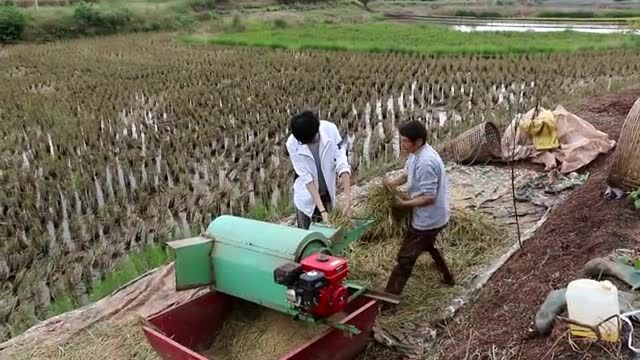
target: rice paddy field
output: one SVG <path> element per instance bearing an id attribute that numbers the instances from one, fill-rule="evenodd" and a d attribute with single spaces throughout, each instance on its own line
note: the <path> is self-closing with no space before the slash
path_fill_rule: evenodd
<path id="1" fill-rule="evenodd" d="M 624 46 L 594 46 L 572 52 L 541 52 L 531 49 L 515 55 L 506 50 L 489 55 L 477 53 L 435 54 L 424 48 L 410 53 L 251 48 L 227 45 L 187 44 L 173 34 L 140 34 L 57 42 L 39 45 L 21 44 L 0 48 L 0 226 L 0 341 L 16 335 L 40 320 L 105 296 L 118 280 L 112 271 L 128 257 L 128 273 L 138 273 L 168 260 L 162 246 L 166 240 L 197 234 L 218 214 L 260 214 L 259 218 L 288 209 L 293 174 L 284 151 L 288 118 L 294 112 L 308 108 L 335 122 L 351 143 L 350 161 L 359 174 L 398 158 L 400 149 L 397 128 L 402 121 L 421 120 L 429 129 L 429 143 L 436 145 L 487 119 L 504 125 L 515 114 L 536 105 L 555 106 L 559 101 L 598 92 L 639 81 L 640 52 Z M 378 244 L 378 253 L 394 251 L 394 247 Z"/>

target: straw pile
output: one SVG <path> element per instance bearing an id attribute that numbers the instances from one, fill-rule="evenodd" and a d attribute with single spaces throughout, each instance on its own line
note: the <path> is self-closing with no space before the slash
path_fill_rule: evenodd
<path id="1" fill-rule="evenodd" d="M 379 324 L 389 331 L 399 336 L 411 333 L 416 320 L 430 320 L 437 317 L 441 314 L 443 304 L 461 289 L 483 262 L 494 257 L 501 252 L 507 239 L 506 229 L 482 213 L 454 206 L 449 227 L 439 236 L 438 245 L 459 285 L 452 288 L 440 284 L 441 274 L 432 265 L 432 260 L 428 254 L 423 254 L 418 261 L 411 277 L 402 294 L 402 301 L 395 311 L 382 313 L 378 318 Z M 384 289 L 389 276 L 396 263 L 396 257 L 403 238 L 395 228 L 397 236 L 380 239 L 372 239 L 377 241 L 361 242 L 351 247 L 346 257 L 350 260 L 350 280 L 374 289 Z"/>
<path id="2" fill-rule="evenodd" d="M 383 184 L 370 189 L 364 209 L 367 218 L 375 219 L 377 223 L 367 232 L 366 239 L 373 241 L 381 241 L 395 237 L 402 236 L 408 227 L 411 214 L 411 209 L 405 208 L 399 208 L 395 206 L 398 199 L 403 200 L 408 200 L 408 195 L 397 188 L 387 186 Z"/>
<path id="3" fill-rule="evenodd" d="M 286 315 L 273 310 L 270 310 L 248 302 L 239 302 L 220 332 L 211 348 L 203 353 L 207 357 L 215 359 L 242 360 L 264 360 L 279 359 L 287 353 L 326 330 L 326 326 L 315 325 L 302 321 L 297 321 Z"/>
<path id="4" fill-rule="evenodd" d="M 9 355 L 8 359 L 13 360 L 49 359 L 66 360 L 104 360 L 123 359 L 154 360 L 159 358 L 146 340 L 141 328 L 143 319 L 138 318 L 132 318 L 126 321 L 117 323 L 111 322 L 98 323 L 80 332 L 64 344 L 60 346 L 42 346 L 30 347 Z"/>

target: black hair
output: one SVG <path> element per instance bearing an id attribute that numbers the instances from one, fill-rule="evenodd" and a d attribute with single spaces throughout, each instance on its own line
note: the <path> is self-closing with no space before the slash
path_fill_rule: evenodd
<path id="1" fill-rule="evenodd" d="M 421 122 L 417 121 L 410 121 L 405 123 L 400 127 L 399 131 L 400 135 L 405 137 L 409 139 L 410 141 L 415 142 L 418 140 L 422 140 L 422 145 L 426 144 L 427 135 L 427 131 L 425 126 Z"/>
<path id="2" fill-rule="evenodd" d="M 297 140 L 303 144 L 308 144 L 312 142 L 319 131 L 320 123 L 318 116 L 311 111 L 307 110 L 299 113 L 290 118 L 290 130 L 293 135 Z"/>

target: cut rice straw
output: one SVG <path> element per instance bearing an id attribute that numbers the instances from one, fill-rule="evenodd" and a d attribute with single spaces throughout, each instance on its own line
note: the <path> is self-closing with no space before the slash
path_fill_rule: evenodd
<path id="1" fill-rule="evenodd" d="M 233 312 L 225 323 L 222 330 L 217 336 L 212 347 L 203 353 L 206 357 L 214 359 L 243 360 L 275 360 L 280 358 L 290 351 L 310 340 L 327 329 L 327 326 L 311 324 L 302 320 L 294 320 L 291 316 L 244 301 L 238 301 Z"/>
<path id="2" fill-rule="evenodd" d="M 125 321 L 116 323 L 109 321 L 97 323 L 73 336 L 63 345 L 33 346 L 19 350 L 9 355 L 8 359 L 15 360 L 39 359 L 78 360 L 94 359 L 99 360 L 126 359 L 150 360 L 159 358 L 144 336 L 142 330 L 143 318 L 133 317 Z"/>
<path id="3" fill-rule="evenodd" d="M 431 265 L 432 261 L 428 254 L 423 254 L 419 259 L 403 292 L 400 305 L 392 312 L 383 312 L 378 318 L 379 324 L 397 336 L 409 335 L 417 322 L 430 321 L 440 316 L 443 305 L 449 301 L 472 276 L 483 262 L 499 254 L 506 244 L 506 229 L 499 225 L 485 214 L 467 209 L 454 207 L 448 227 L 440 235 L 437 244 L 459 284 L 454 288 L 441 285 L 441 274 Z M 346 256 L 350 262 L 350 280 L 373 289 L 383 290 L 387 280 L 396 263 L 396 257 L 404 236 L 396 229 L 385 232 L 395 234 L 395 237 L 374 238 L 370 241 L 353 244 Z"/>
<path id="4" fill-rule="evenodd" d="M 400 208 L 395 206 L 398 200 L 405 200 L 409 199 L 408 195 L 397 188 L 392 187 L 382 184 L 371 189 L 367 197 L 367 201 L 364 207 L 364 211 L 367 217 L 376 221 L 372 228 L 368 231 L 365 240 L 376 241 L 382 241 L 403 235 L 408 227 L 411 215 L 411 209 L 407 208 Z"/>

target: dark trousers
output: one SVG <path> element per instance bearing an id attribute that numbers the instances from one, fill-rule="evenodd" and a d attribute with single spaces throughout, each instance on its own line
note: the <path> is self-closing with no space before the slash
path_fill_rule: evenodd
<path id="1" fill-rule="evenodd" d="M 445 227 L 431 230 L 418 230 L 410 226 L 403 242 L 397 256 L 397 263 L 391 274 L 386 287 L 386 292 L 399 295 L 401 294 L 412 272 L 417 260 L 422 253 L 427 252 L 430 254 L 438 270 L 442 273 L 445 284 L 454 285 L 454 279 L 448 268 L 444 259 L 441 254 L 435 247 L 435 243 L 438 235 Z"/>
<path id="2" fill-rule="evenodd" d="M 298 228 L 309 229 L 311 222 L 321 223 L 322 217 L 320 212 L 318 208 L 316 207 L 311 217 L 309 217 L 304 213 L 298 209 L 296 209 L 297 224 Z M 329 211 L 331 210 L 331 199 L 330 195 L 326 194 L 320 196 L 322 202 L 326 210 Z"/>

